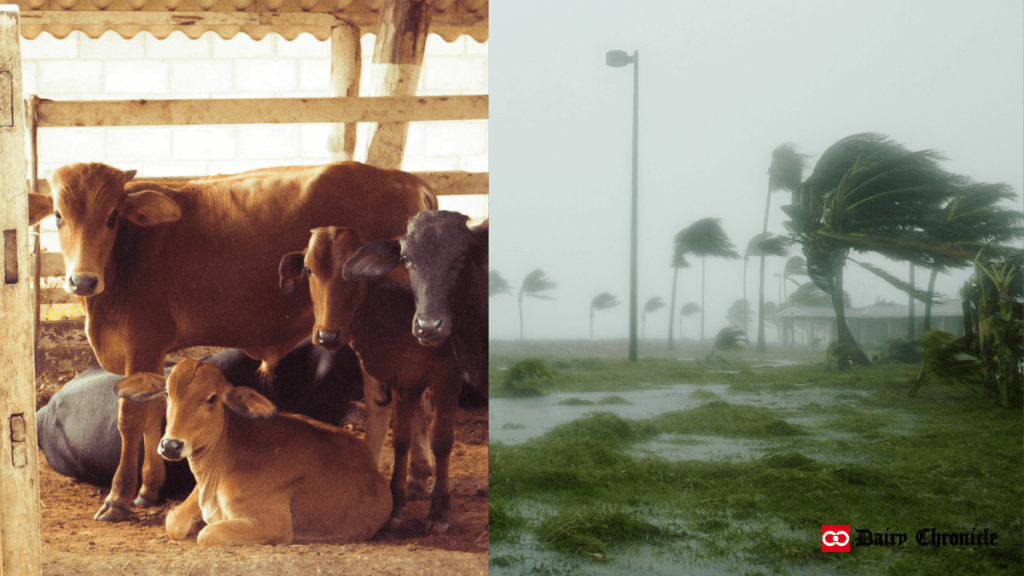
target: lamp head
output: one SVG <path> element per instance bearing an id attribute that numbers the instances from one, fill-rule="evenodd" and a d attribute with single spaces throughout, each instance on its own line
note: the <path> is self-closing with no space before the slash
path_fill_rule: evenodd
<path id="1" fill-rule="evenodd" d="M 622 67 L 634 61 L 633 57 L 629 55 L 624 51 L 618 50 L 614 50 L 612 51 L 608 51 L 606 55 L 606 65 L 613 67 Z"/>

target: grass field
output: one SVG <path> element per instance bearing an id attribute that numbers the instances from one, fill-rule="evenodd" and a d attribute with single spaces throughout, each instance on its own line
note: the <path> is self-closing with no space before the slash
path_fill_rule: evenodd
<path id="1" fill-rule="evenodd" d="M 766 355 L 747 350 L 724 354 L 728 362 L 709 366 L 703 359 L 710 346 L 691 345 L 670 354 L 663 341 L 642 347 L 638 364 L 625 361 L 626 342 L 491 342 L 490 538 L 492 574 L 737 574 L 1019 574 L 1022 567 L 1024 500 L 1024 416 L 1018 411 L 1001 409 L 967 391 L 928 382 L 914 399 L 905 395 L 917 366 L 885 365 L 826 372 L 823 351 L 770 350 Z M 518 403 L 542 406 L 549 397 L 555 409 L 579 416 L 516 443 L 495 442 L 495 422 L 516 427 Z M 821 552 L 821 524 L 851 524 L 854 546 L 848 555 Z M 650 417 L 624 418 L 614 412 L 650 396 L 653 389 L 665 395 Z M 974 534 L 975 544 L 931 546 L 932 528 L 936 534 Z M 534 359 L 532 372 L 507 389 L 502 383 L 526 359 Z M 993 546 L 976 544 L 984 530 L 999 535 Z"/>

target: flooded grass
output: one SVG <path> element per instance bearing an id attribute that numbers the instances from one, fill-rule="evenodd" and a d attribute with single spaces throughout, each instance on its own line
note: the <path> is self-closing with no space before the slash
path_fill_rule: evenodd
<path id="1" fill-rule="evenodd" d="M 544 392 L 595 402 L 590 393 L 616 391 L 615 397 L 635 405 L 567 406 L 562 410 L 583 410 L 566 422 L 513 444 L 491 441 L 491 574 L 632 574 L 642 565 L 646 573 L 735 574 L 1017 574 L 1024 560 L 1024 484 L 1024 417 L 953 388 L 932 384 L 914 398 L 906 398 L 907 382 L 917 372 L 914 366 L 877 366 L 827 373 L 823 365 L 793 364 L 751 369 L 744 363 L 735 374 L 709 373 L 704 363 L 658 357 L 634 366 L 612 359 L 568 357 L 544 359 L 552 375 L 541 384 Z M 908 534 L 904 548 L 883 545 L 855 545 L 850 555 L 821 553 L 821 524 L 851 524 L 856 544 L 857 529 Z M 940 533 L 998 533 L 995 546 L 934 546 L 915 543 L 916 533 L 933 529 Z M 690 403 L 679 410 L 666 406 L 650 417 L 625 417 L 603 410 L 636 408 L 656 390 L 673 391 L 661 404 Z M 613 530 L 627 525 L 629 534 Z"/>

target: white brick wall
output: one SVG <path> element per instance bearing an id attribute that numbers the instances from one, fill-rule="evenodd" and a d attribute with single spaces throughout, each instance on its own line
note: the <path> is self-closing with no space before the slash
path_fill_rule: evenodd
<path id="1" fill-rule="evenodd" d="M 95 41 L 76 31 L 63 40 L 44 33 L 33 40 L 21 40 L 24 93 L 57 100 L 238 98 L 243 97 L 306 97 L 329 96 L 330 44 L 305 33 L 292 42 L 271 34 L 259 42 L 241 34 L 228 41 L 211 32 L 194 41 L 178 31 L 161 41 L 145 32 L 127 40 L 110 31 Z M 69 163 L 95 161 L 138 171 L 141 176 L 183 176 L 238 172 L 268 166 L 315 164 L 327 162 L 328 125 L 280 125 L 257 124 L 240 126 L 85 128 L 47 128 L 39 131 L 40 175 L 46 179 L 55 168 Z M 403 169 L 410 171 L 461 170 L 487 172 L 487 121 L 411 123 Z M 418 94 L 487 94 L 487 46 L 464 36 L 449 44 L 433 34 L 428 38 Z M 463 211 L 475 217 L 487 216 L 487 197 L 441 197 L 441 208 Z M 44 222 L 44 242 L 50 250 L 60 250 L 51 218 Z M 375 37 L 367 34 L 361 40 L 364 72 L 369 68 Z M 364 150 L 369 125 L 359 124 L 357 150 Z M 360 94 L 368 94 L 368 74 L 363 74 Z"/>
<path id="2" fill-rule="evenodd" d="M 24 86 L 27 93 L 58 100 L 329 96 L 330 44 L 305 33 L 292 42 L 271 34 L 259 42 L 241 34 L 227 41 L 211 32 L 194 41 L 178 31 L 161 41 L 144 32 L 127 41 L 111 31 L 94 40 L 76 32 L 61 40 L 44 33 L 33 40 L 22 40 Z M 245 126 L 113 128 L 51 128 L 40 130 L 40 161 L 43 177 L 62 164 L 80 161 L 103 161 L 125 169 L 137 169 L 142 176 L 197 175 L 237 171 L 260 166 L 321 163 L 327 161 L 327 125 L 253 125 Z M 487 121 L 412 123 L 403 169 L 487 171 Z M 464 36 L 449 44 L 433 34 L 428 38 L 418 94 L 487 94 L 487 46 Z M 373 53 L 374 35 L 365 35 L 361 41 L 364 66 L 368 67 Z M 360 124 L 358 150 L 363 149 L 368 127 Z M 363 74 L 362 94 L 368 90 L 368 74 Z"/>

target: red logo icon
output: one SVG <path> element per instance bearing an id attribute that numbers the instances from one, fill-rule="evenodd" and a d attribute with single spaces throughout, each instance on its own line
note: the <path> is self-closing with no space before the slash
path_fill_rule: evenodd
<path id="1" fill-rule="evenodd" d="M 850 525 L 822 525 L 822 552 L 828 553 L 839 552 L 850 552 L 851 548 Z"/>

